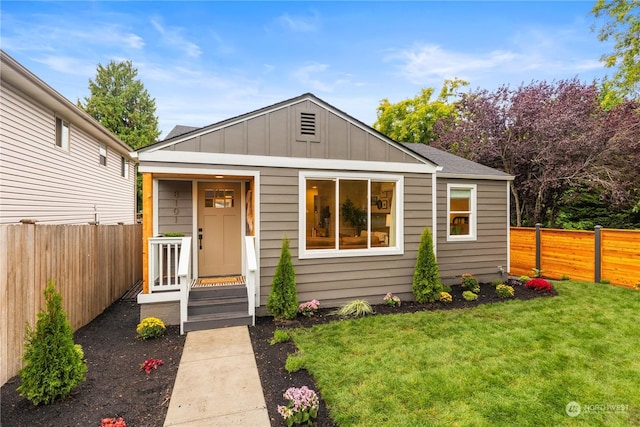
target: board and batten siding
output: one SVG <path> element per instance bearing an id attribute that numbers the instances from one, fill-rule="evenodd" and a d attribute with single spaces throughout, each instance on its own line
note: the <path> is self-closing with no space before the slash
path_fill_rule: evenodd
<path id="1" fill-rule="evenodd" d="M 69 151 L 55 146 L 56 124 L 56 112 L 49 110 L 11 86 L 4 83 L 0 95 L 0 127 L 1 133 L 0 176 L 2 183 L 0 187 L 0 224 L 18 223 L 21 219 L 36 219 L 38 223 L 59 224 L 80 224 L 95 221 L 98 212 L 101 224 L 135 223 L 135 164 L 128 159 L 128 174 L 126 178 L 121 176 L 121 155 L 108 148 L 106 168 L 99 163 L 99 142 L 74 125 L 74 117 L 60 117 L 69 123 L 70 133 Z"/>
<path id="2" fill-rule="evenodd" d="M 161 149 L 173 151 L 236 154 L 305 158 L 317 158 L 341 160 L 378 161 L 419 164 L 419 160 L 396 148 L 380 137 L 307 100 L 303 100 L 299 103 L 252 117 L 234 124 L 211 130 L 188 139 L 168 146 Z M 298 134 L 298 114 L 302 111 L 315 113 L 316 120 L 317 140 L 302 140 Z"/>
<path id="3" fill-rule="evenodd" d="M 405 174 L 404 194 L 404 255 L 399 255 L 298 259 L 298 202 L 299 169 L 263 168 L 261 172 L 260 204 L 261 214 L 260 243 L 260 272 L 261 277 L 260 306 L 266 306 L 271 284 L 280 255 L 282 240 L 285 235 L 290 239 L 290 248 L 296 275 L 298 297 L 301 302 L 313 299 L 319 299 L 325 307 L 336 306 L 356 298 L 366 299 L 372 304 L 381 303 L 384 296 L 388 291 L 398 295 L 403 299 L 413 299 L 411 288 L 420 237 L 424 228 L 431 225 L 431 179 L 429 175 Z"/>
<path id="4" fill-rule="evenodd" d="M 183 233 L 187 236 L 191 236 L 193 232 L 193 206 L 192 181 L 187 181 L 159 180 L 158 183 L 158 233 L 177 232 Z"/>
<path id="5" fill-rule="evenodd" d="M 502 266 L 506 273 L 508 256 L 507 189 L 508 181 L 474 180 L 437 178 L 437 259 L 441 278 L 444 284 L 460 284 L 460 276 L 465 273 L 470 273 L 474 275 L 481 281 L 486 282 L 500 278 L 498 271 L 498 266 Z M 447 229 L 448 225 L 447 210 L 447 183 L 459 185 L 477 184 L 477 241 L 447 241 Z"/>

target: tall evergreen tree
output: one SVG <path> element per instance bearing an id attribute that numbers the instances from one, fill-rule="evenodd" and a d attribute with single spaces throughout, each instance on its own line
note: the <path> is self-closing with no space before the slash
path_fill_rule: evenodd
<path id="1" fill-rule="evenodd" d="M 131 61 L 125 61 L 119 62 L 111 61 L 106 67 L 101 64 L 98 65 L 95 80 L 89 80 L 90 96 L 84 98 L 84 105 L 78 100 L 78 105 L 134 150 L 155 142 L 160 134 L 158 127 L 158 119 L 155 115 L 156 108 L 155 101 L 149 94 L 140 80 L 136 79 L 138 71 L 133 66 Z"/>
<path id="2" fill-rule="evenodd" d="M 422 234 L 419 246 L 413 279 L 412 290 L 417 302 L 421 303 L 425 303 L 437 301 L 443 289 L 433 246 L 433 238 L 430 228 L 425 228 Z"/>

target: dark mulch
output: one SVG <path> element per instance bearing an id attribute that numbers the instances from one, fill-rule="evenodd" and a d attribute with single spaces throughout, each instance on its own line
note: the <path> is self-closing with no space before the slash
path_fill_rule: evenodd
<path id="1" fill-rule="evenodd" d="M 159 427 L 163 425 L 185 339 L 179 332 L 179 327 L 168 327 L 166 337 L 145 341 L 137 340 L 135 329 L 139 319 L 139 306 L 133 301 L 118 301 L 105 310 L 100 316 L 74 334 L 75 341 L 83 346 L 88 365 L 87 380 L 73 391 L 72 395 L 51 405 L 34 406 L 18 394 L 16 389 L 20 383 L 19 377 L 14 377 L 1 387 L 0 423 L 3 427 L 64 426 L 99 427 L 102 417 L 123 417 L 128 427 Z M 268 344 L 277 326 L 272 317 L 258 317 L 255 326 L 249 329 L 268 410 L 273 426 L 286 426 L 285 422 L 277 412 L 277 406 L 287 404 L 282 396 L 289 387 L 307 386 L 317 391 L 314 380 L 305 369 L 290 375 L 284 368 L 287 355 L 296 351 L 294 343 Z M 400 307 L 374 306 L 376 315 L 413 312 L 425 310 L 466 308 L 488 303 L 502 301 L 495 294 L 491 285 L 483 285 L 478 301 L 468 303 L 462 299 L 460 286 L 454 286 L 451 293 L 454 302 L 444 305 L 439 303 L 423 305 L 404 301 Z M 337 320 L 336 316 L 330 315 L 331 309 L 321 309 L 314 317 L 301 317 L 286 326 L 291 327 L 307 327 Z M 148 358 L 162 359 L 165 364 L 148 375 L 140 370 L 140 365 Z M 322 400 L 316 426 L 335 426 Z M 550 295 L 538 293 L 519 286 L 516 290 L 516 299 L 527 299 Z"/>
<path id="2" fill-rule="evenodd" d="M 82 345 L 87 362 L 88 369 L 86 380 L 74 390 L 70 396 L 53 404 L 34 406 L 25 398 L 19 396 L 16 389 L 20 384 L 19 376 L 12 378 L 1 388 L 1 404 L 0 423 L 3 427 L 64 426 L 99 427 L 102 418 L 122 417 L 129 427 L 157 427 L 163 425 L 185 340 L 185 336 L 180 336 L 178 327 L 169 326 L 164 337 L 145 341 L 136 339 L 136 327 L 139 321 L 139 307 L 135 301 L 117 301 L 90 323 L 76 331 L 74 335 L 75 342 Z M 160 359 L 165 363 L 147 375 L 139 366 L 148 358 Z"/>
<path id="3" fill-rule="evenodd" d="M 299 316 L 296 320 L 286 323 L 277 324 L 272 317 L 260 317 L 256 319 L 256 326 L 249 329 L 264 395 L 272 427 L 285 427 L 286 423 L 277 411 L 277 406 L 287 404 L 282 394 L 290 387 L 301 387 L 305 385 L 315 390 L 322 397 L 314 382 L 313 378 L 305 369 L 292 373 L 287 372 L 284 367 L 288 354 L 296 352 L 296 346 L 291 342 L 270 345 L 269 342 L 273 337 L 274 332 L 277 328 L 308 327 L 340 319 L 330 313 L 336 309 L 320 309 L 314 316 L 310 317 Z M 373 306 L 376 315 L 381 315 L 403 313 L 410 313 L 427 310 L 445 310 L 468 308 L 488 303 L 499 303 L 505 301 L 497 296 L 494 287 L 490 284 L 482 284 L 478 300 L 470 302 L 463 299 L 462 294 L 463 289 L 459 286 L 452 286 L 451 294 L 453 301 L 448 304 L 439 303 L 427 304 L 419 304 L 415 302 L 404 302 L 398 307 L 390 307 L 383 304 Z M 557 295 L 555 290 L 551 293 L 542 293 L 526 288 L 516 281 L 512 281 L 515 291 L 515 295 L 513 299 L 526 300 L 534 298 Z M 336 425 L 329 416 L 327 408 L 321 398 L 318 416 L 314 425 L 320 427 L 332 427 Z"/>

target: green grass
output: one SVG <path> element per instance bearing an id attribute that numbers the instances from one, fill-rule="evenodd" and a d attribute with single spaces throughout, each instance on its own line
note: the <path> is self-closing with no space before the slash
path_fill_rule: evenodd
<path id="1" fill-rule="evenodd" d="M 520 301 L 516 300 L 469 309 L 367 317 L 296 330 L 291 334 L 304 359 L 304 365 L 313 375 L 334 420 L 341 426 L 563 426 L 615 426 L 640 425 L 640 330 L 637 319 L 640 314 L 640 292 L 598 284 L 574 282 L 555 282 L 559 297 Z M 564 409 L 572 400 L 581 404 L 582 414 L 569 418 Z M 624 405 L 615 407 L 594 405 Z"/>

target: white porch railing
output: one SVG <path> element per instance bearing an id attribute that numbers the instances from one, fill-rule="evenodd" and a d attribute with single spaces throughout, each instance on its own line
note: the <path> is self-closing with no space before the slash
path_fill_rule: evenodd
<path id="1" fill-rule="evenodd" d="M 189 254 L 189 262 L 190 264 L 191 242 L 191 237 L 156 237 L 148 239 L 149 267 L 149 293 L 164 291 L 176 291 L 180 290 L 180 273 L 179 275 L 180 262 L 185 252 Z"/>
<path id="2" fill-rule="evenodd" d="M 249 314 L 252 318 L 252 325 L 255 326 L 255 297 L 256 285 L 257 263 L 255 244 L 255 238 L 252 236 L 245 236 L 245 259 L 244 274 L 246 278 L 246 282 L 249 310 Z"/>
<path id="3" fill-rule="evenodd" d="M 182 247 L 183 249 L 180 254 L 178 273 L 180 280 L 180 331 L 181 335 L 184 334 L 184 325 L 188 318 L 188 303 L 190 290 L 193 284 L 194 280 L 192 280 L 191 267 L 191 237 L 183 239 Z"/>

